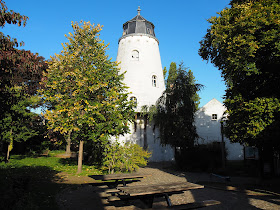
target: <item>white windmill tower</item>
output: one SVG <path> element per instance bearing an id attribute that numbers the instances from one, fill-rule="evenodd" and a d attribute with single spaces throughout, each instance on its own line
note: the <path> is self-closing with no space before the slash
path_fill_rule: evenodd
<path id="1" fill-rule="evenodd" d="M 155 35 L 153 23 L 149 22 L 140 15 L 140 9 L 138 6 L 138 15 L 132 19 L 123 24 L 123 36 L 119 40 L 119 45 L 117 59 L 120 64 L 121 72 L 126 72 L 124 82 L 129 87 L 129 91 L 132 92 L 131 97 L 137 101 L 137 110 L 138 112 L 143 105 L 154 105 L 165 89 L 163 73 L 159 49 L 159 42 Z"/>
<path id="2" fill-rule="evenodd" d="M 125 142 L 130 141 L 138 144 L 152 151 L 153 154 L 151 158 L 152 161 L 156 161 L 169 160 L 173 159 L 174 154 L 172 149 L 169 147 L 161 146 L 160 144 L 158 129 L 154 130 L 152 124 L 147 124 L 147 120 L 139 118 L 139 112 L 141 111 L 141 107 L 145 105 L 149 106 L 154 105 L 165 89 L 164 78 L 159 49 L 159 42 L 155 35 L 154 28 L 155 28 L 154 24 L 144 18 L 140 14 L 140 7 L 138 7 L 138 14 L 133 18 L 123 24 L 123 34 L 119 41 L 117 60 L 120 64 L 119 65 L 121 73 L 126 72 L 125 75 L 124 82 L 129 88 L 130 96 L 130 100 L 135 100 L 137 104 L 136 112 L 138 112 L 137 122 L 131 126 L 131 133 L 121 137 L 120 140 Z"/>

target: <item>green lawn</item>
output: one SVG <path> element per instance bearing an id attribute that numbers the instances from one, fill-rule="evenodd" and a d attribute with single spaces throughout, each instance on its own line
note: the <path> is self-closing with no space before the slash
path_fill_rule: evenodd
<path id="1" fill-rule="evenodd" d="M 55 196 L 59 191 L 68 187 L 75 187 L 75 185 L 62 183 L 61 176 L 57 175 L 62 172 L 63 172 L 69 176 L 86 176 L 94 174 L 100 174 L 100 171 L 93 166 L 84 165 L 82 174 L 76 175 L 77 167 L 77 160 L 68 158 L 60 158 L 53 156 L 58 152 L 50 152 L 49 157 L 31 157 L 15 155 L 11 157 L 10 162 L 8 163 L 0 162 L 0 183 L 1 189 L 0 194 L 1 200 L 0 205 L 0 209 L 58 209 L 55 200 Z"/>

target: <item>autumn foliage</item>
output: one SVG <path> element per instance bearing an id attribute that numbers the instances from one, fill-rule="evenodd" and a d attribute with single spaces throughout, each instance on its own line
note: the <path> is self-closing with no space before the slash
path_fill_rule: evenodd
<path id="1" fill-rule="evenodd" d="M 133 103 L 127 100 L 127 88 L 122 82 L 124 75 L 119 73 L 117 63 L 110 60 L 106 54 L 107 45 L 99 39 L 99 33 L 102 28 L 99 24 L 95 26 L 88 22 L 72 23 L 73 33 L 69 33 L 67 37 L 69 42 L 64 44 L 61 54 L 56 54 L 49 63 L 49 67 L 45 75 L 46 80 L 43 84 L 45 88 L 40 92 L 47 108 L 45 115 L 44 115 L 48 122 L 48 126 L 52 129 L 66 135 L 70 133 L 74 141 L 80 142 L 79 151 L 80 149 L 78 172 L 81 172 L 81 164 L 84 142 L 89 141 L 98 142 L 104 146 L 109 143 L 108 140 L 111 136 L 118 136 L 130 131 L 127 122 L 133 118 Z"/>

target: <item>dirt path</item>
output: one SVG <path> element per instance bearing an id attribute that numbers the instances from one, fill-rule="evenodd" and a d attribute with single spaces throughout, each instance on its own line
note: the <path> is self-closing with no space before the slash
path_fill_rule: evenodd
<path id="1" fill-rule="evenodd" d="M 172 182 L 182 182 L 189 181 L 195 183 L 205 183 L 205 188 L 185 192 L 181 194 L 172 195 L 170 198 L 173 205 L 206 200 L 217 200 L 221 202 L 221 204 L 217 206 L 206 207 L 205 209 L 236 209 L 240 210 L 247 209 L 280 209 L 280 194 L 273 192 L 257 190 L 250 190 L 239 187 L 231 187 L 227 186 L 223 183 L 218 183 L 206 173 L 180 173 L 157 166 L 149 166 L 151 167 L 140 168 L 138 172 L 153 175 L 143 179 L 139 182 L 134 182 L 129 185 L 144 185 L 165 183 Z M 105 193 L 107 186 L 97 184 L 91 177 L 66 177 L 63 182 L 70 184 L 74 184 L 75 187 L 68 188 L 58 194 L 56 198 L 61 210 L 84 210 L 88 209 L 99 210 L 109 210 L 113 209 L 122 210 L 141 209 L 145 207 L 141 201 L 137 200 L 133 201 L 128 204 L 119 201 L 115 202 L 108 202 L 107 199 L 108 194 Z M 245 186 L 245 184 L 253 184 L 255 180 L 247 178 L 233 177 L 231 183 L 228 185 L 241 184 L 238 186 Z M 158 208 L 165 207 L 167 202 L 162 198 L 156 198 L 153 208 Z"/>

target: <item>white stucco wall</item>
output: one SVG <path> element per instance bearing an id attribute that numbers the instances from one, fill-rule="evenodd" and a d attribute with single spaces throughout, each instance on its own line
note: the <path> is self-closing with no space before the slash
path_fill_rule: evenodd
<path id="1" fill-rule="evenodd" d="M 165 89 L 163 73 L 159 49 L 158 42 L 155 38 L 144 34 L 134 34 L 132 35 L 128 35 L 120 39 L 119 44 L 117 59 L 118 62 L 120 62 L 119 66 L 122 72 L 126 72 L 124 82 L 129 88 L 129 92 L 132 92 L 131 96 L 137 97 L 137 111 L 140 111 L 140 108 L 144 105 L 154 105 Z M 136 49 L 139 53 L 139 60 L 132 59 L 132 52 Z M 157 78 L 157 86 L 155 87 L 152 86 L 152 77 L 154 74 Z"/>
<path id="2" fill-rule="evenodd" d="M 222 138 L 221 133 L 221 120 L 226 109 L 224 105 L 216 99 L 213 99 L 197 111 L 196 114 L 195 125 L 196 123 L 197 132 L 200 137 L 198 141 L 198 144 L 204 144 L 209 143 L 214 141 L 221 142 Z M 228 139 L 224 137 L 225 146 L 228 154 L 227 157 L 228 160 L 243 160 L 243 146 L 238 143 L 231 143 Z M 217 120 L 212 120 L 212 114 L 217 114 Z"/>
<path id="3" fill-rule="evenodd" d="M 161 146 L 159 136 L 159 132 L 158 128 L 153 129 L 153 124 L 148 124 L 145 131 L 144 127 L 144 123 L 143 120 L 138 119 L 136 128 L 135 130 L 134 124 L 130 124 L 130 129 L 131 133 L 121 136 L 120 135 L 118 140 L 122 143 L 130 142 L 135 143 L 146 149 L 150 152 L 152 152 L 152 154 L 149 160 L 150 161 L 154 162 L 167 161 L 173 161 L 174 159 L 174 149 L 169 146 Z M 145 138 L 145 134 L 146 136 L 146 141 Z"/>

